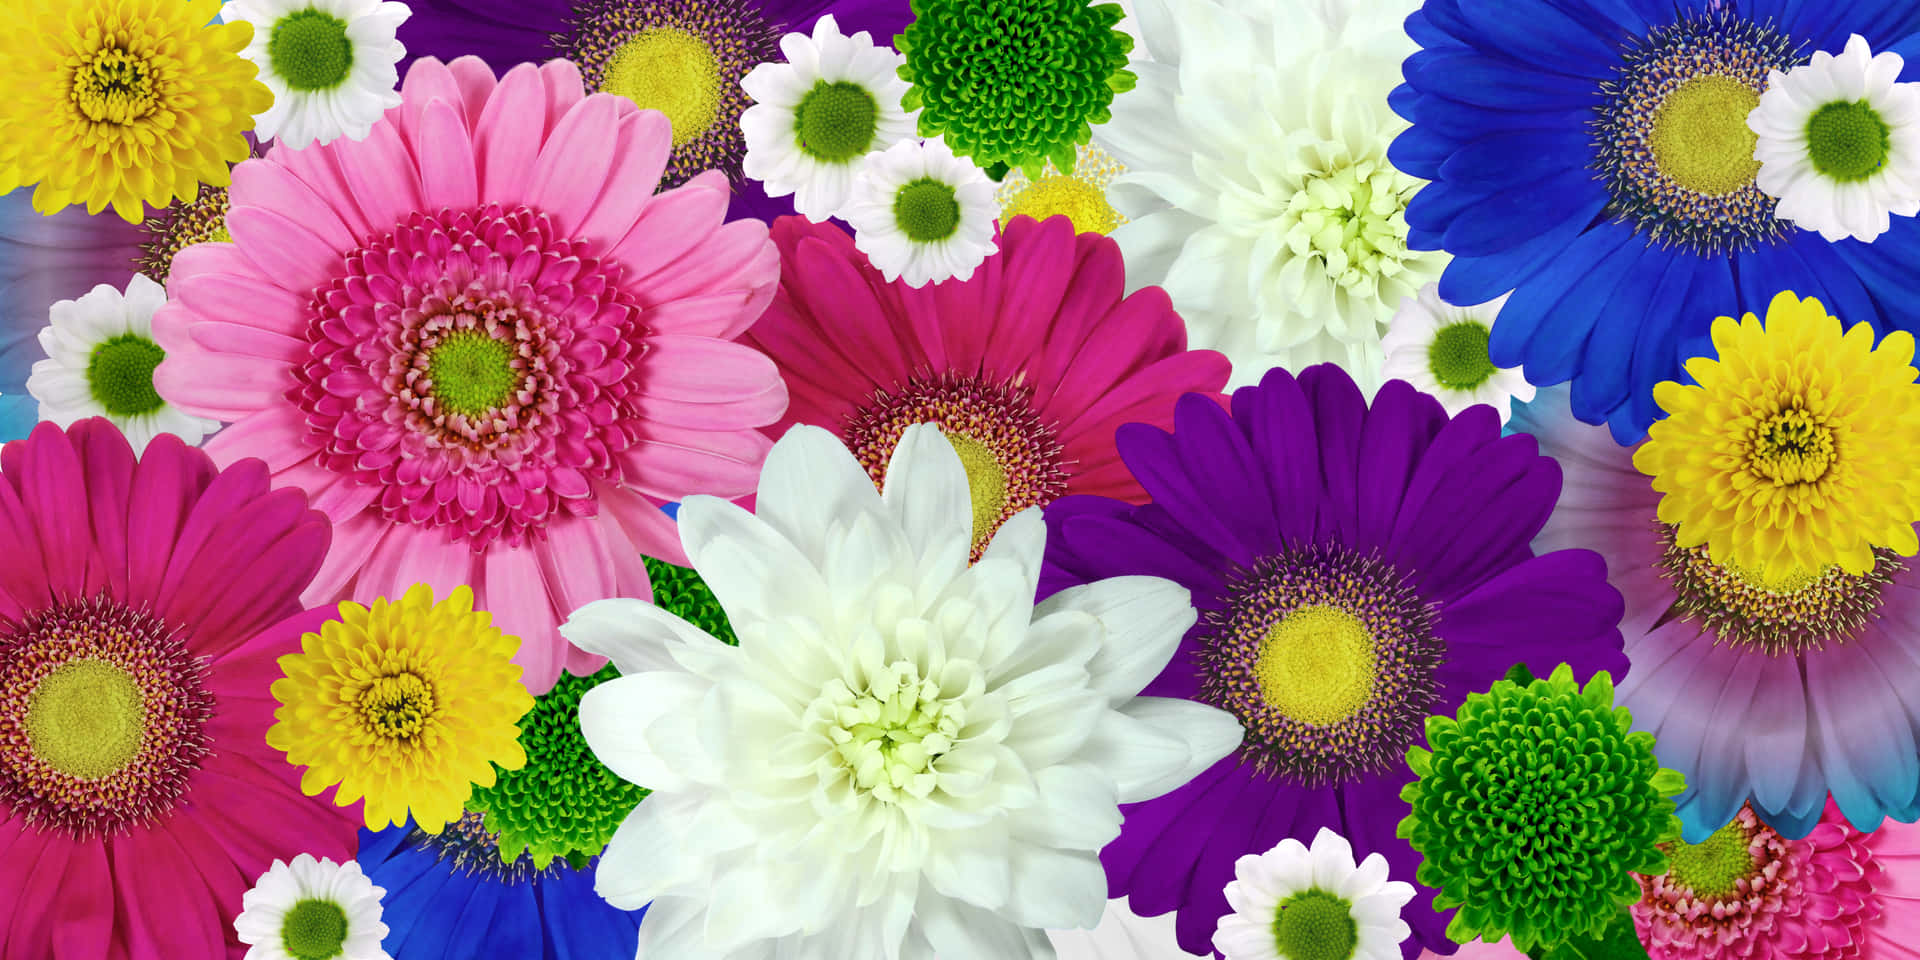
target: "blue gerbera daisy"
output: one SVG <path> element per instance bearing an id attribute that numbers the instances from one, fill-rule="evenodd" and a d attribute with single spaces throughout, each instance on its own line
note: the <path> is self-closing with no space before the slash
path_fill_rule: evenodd
<path id="1" fill-rule="evenodd" d="M 1707 333 L 1715 316 L 1759 312 L 1783 288 L 1819 298 L 1849 322 L 1867 320 L 1882 330 L 1905 326 L 1906 283 L 1920 267 L 1920 221 L 1902 217 L 1874 243 L 1830 242 L 1775 217 L 1775 201 L 1755 185 L 1754 137 L 1744 124 L 1772 72 L 1805 63 L 1815 51 L 1839 52 L 1851 33 L 1908 58 L 1904 81 L 1920 76 L 1920 7 L 1903 0 L 1429 0 L 1405 22 L 1408 34 L 1424 48 L 1409 58 L 1389 103 L 1411 123 L 1388 154 L 1398 169 L 1432 181 L 1408 206 L 1409 246 L 1453 253 L 1439 286 L 1444 300 L 1475 305 L 1512 291 L 1491 333 L 1490 358 L 1500 366 L 1523 365 L 1528 379 L 1539 386 L 1571 381 L 1572 410 L 1583 421 L 1608 424 L 1619 442 L 1636 442 L 1660 413 L 1650 394 L 1655 382 L 1680 379 L 1684 357 L 1712 353 Z"/>

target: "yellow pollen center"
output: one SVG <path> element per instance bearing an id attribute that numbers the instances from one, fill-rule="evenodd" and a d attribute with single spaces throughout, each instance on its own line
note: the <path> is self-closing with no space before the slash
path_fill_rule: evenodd
<path id="1" fill-rule="evenodd" d="M 69 93 L 72 101 L 87 119 L 99 123 L 125 124 L 145 118 L 156 110 L 159 104 L 156 81 L 147 58 L 121 49 L 109 47 L 99 50 L 74 72 Z"/>
<path id="2" fill-rule="evenodd" d="M 37 686 L 28 705 L 26 723 L 33 755 L 63 773 L 81 780 L 96 780 L 108 777 L 134 759 L 143 743 L 145 708 L 137 683 L 126 671 L 104 660 L 84 659 L 66 663 L 46 675 Z"/>
<path id="3" fill-rule="evenodd" d="M 383 739 L 404 740 L 418 736 L 434 713 L 434 697 L 431 685 L 416 674 L 405 672 L 375 679 L 366 686 L 358 697 L 358 706 L 369 730 Z"/>
<path id="4" fill-rule="evenodd" d="M 1292 720 L 1319 727 L 1334 725 L 1358 712 L 1372 696 L 1377 675 L 1373 639 L 1363 623 L 1345 611 L 1329 605 L 1314 605 L 1296 609 L 1271 627 L 1261 644 L 1254 671 L 1267 704 Z"/>
<path id="5" fill-rule="evenodd" d="M 1650 142 L 1656 166 L 1670 179 L 1686 189 L 1710 196 L 1728 195 L 1752 182 L 1761 164 L 1753 158 L 1757 136 L 1746 124 L 1747 116 L 1759 105 L 1759 94 L 1746 84 L 1725 75 L 1704 75 L 1684 82 L 1669 93 L 1655 113 Z"/>
<path id="6" fill-rule="evenodd" d="M 666 116 L 672 127 L 672 144 L 676 149 L 702 136 L 715 123 L 721 99 L 719 63 L 706 41 L 684 30 L 664 27 L 644 30 L 617 50 L 609 61 L 601 91 L 626 97 L 643 109 L 658 110 Z"/>
<path id="7" fill-rule="evenodd" d="M 1835 444 L 1832 430 L 1821 416 L 1796 407 L 1787 407 L 1758 422 L 1749 432 L 1747 440 L 1747 458 L 1749 469 L 1757 478 L 1779 486 L 1817 482 L 1825 476 L 1835 459 Z"/>
<path id="8" fill-rule="evenodd" d="M 1040 221 L 1059 214 L 1067 216 L 1077 233 L 1110 233 L 1122 220 L 1099 187 L 1073 176 L 1050 175 L 1042 177 L 1012 197 L 1003 207 L 1001 220 L 1005 222 L 1023 214 Z"/>
<path id="9" fill-rule="evenodd" d="M 1006 474 L 990 448 L 965 434 L 942 433 L 958 455 L 966 473 L 972 507 L 973 529 L 973 541 L 976 545 L 985 541 L 995 529 L 1006 502 Z"/>

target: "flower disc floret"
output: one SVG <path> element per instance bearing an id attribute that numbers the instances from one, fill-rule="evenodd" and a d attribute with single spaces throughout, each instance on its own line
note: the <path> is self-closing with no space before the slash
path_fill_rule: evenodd
<path id="1" fill-rule="evenodd" d="M 1453 940 L 1510 938 L 1523 951 L 1581 936 L 1598 937 L 1639 893 L 1633 874 L 1665 871 L 1667 857 L 1655 846 L 1678 838 L 1680 827 L 1671 798 L 1685 787 L 1681 775 L 1658 766 L 1651 733 L 1632 732 L 1628 710 L 1614 707 L 1611 677 L 1601 670 L 1582 688 L 1564 663 L 1547 680 L 1498 680 L 1487 693 L 1470 694 L 1455 717 L 1435 716 L 1426 721 L 1429 749 L 1411 748 L 1406 757 L 1418 779 L 1401 791 L 1413 810 L 1396 832 L 1424 856 L 1417 879 L 1439 890 L 1436 908 L 1459 907 L 1446 932 Z"/>
<path id="2" fill-rule="evenodd" d="M 353 45 L 347 34 L 348 23 L 311 6 L 283 18 L 274 25 L 268 43 L 268 53 L 273 70 L 292 88 L 301 91 L 330 90 L 348 78 L 353 62 Z"/>

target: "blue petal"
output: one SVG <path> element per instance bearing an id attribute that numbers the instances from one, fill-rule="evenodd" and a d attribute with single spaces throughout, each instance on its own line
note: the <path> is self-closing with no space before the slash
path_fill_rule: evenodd
<path id="1" fill-rule="evenodd" d="M 1590 223 L 1595 213 L 1606 204 L 1607 191 L 1583 169 L 1569 169 L 1531 183 L 1506 187 L 1459 213 L 1446 228 L 1444 244 L 1448 251 L 1460 256 L 1486 256 L 1526 243 L 1570 220 L 1584 224 Z"/>
<path id="2" fill-rule="evenodd" d="M 1491 362 L 1502 367 L 1518 367 L 1532 340 L 1540 334 L 1554 306 L 1602 260 L 1634 237 L 1631 228 L 1607 222 L 1583 234 L 1550 263 L 1519 286 L 1503 307 L 1491 329 L 1489 350 Z M 1529 371 L 1528 380 L 1538 386 L 1547 386 L 1556 381 L 1537 381 Z"/>
<path id="3" fill-rule="evenodd" d="M 540 941 L 538 916 L 535 910 L 531 882 L 508 883 L 496 881 L 482 881 L 464 906 L 444 912 L 454 920 L 445 937 L 444 954 L 449 957 L 509 956 L 518 957 L 530 956 L 528 951 L 507 951 L 495 943 L 495 936 L 514 937 L 518 943 L 538 949 Z M 523 910 L 513 911 L 510 906 L 516 901 L 524 902 Z M 525 936 L 530 926 L 532 937 Z"/>
<path id="4" fill-rule="evenodd" d="M 1823 813 L 1824 804 L 1816 804 L 1805 810 L 1772 810 L 1764 808 L 1756 802 L 1753 806 L 1755 814 L 1761 821 L 1787 839 L 1792 840 L 1802 839 L 1817 825 Z M 1698 804 L 1693 804 L 1688 811 L 1679 811 L 1683 828 L 1683 840 L 1689 843 L 1703 842 L 1718 826 L 1709 827 L 1698 816 L 1700 809 Z"/>
<path id="5" fill-rule="evenodd" d="M 1494 132 L 1457 148 L 1441 168 L 1442 178 L 1452 183 L 1500 185 L 1535 181 L 1570 170 L 1580 169 L 1585 180 L 1598 185 L 1587 168 L 1594 160 L 1594 151 L 1587 132 L 1577 127 L 1554 130 L 1531 129 Z"/>
<path id="6" fill-rule="evenodd" d="M 1869 322 L 1878 331 L 1887 331 L 1886 318 L 1859 278 L 1835 251 L 1834 246 L 1813 233 L 1803 231 L 1783 251 L 1786 256 L 1798 261 L 1798 274 L 1809 278 L 1806 291 L 1795 291 L 1803 299 L 1810 295 L 1818 297 L 1829 311 L 1840 319 L 1844 328 L 1859 322 Z M 1784 284 L 1782 289 L 1793 289 L 1790 284 Z"/>
<path id="7" fill-rule="evenodd" d="M 664 504 L 661 508 L 669 517 L 677 520 L 677 513 L 680 505 L 677 501 L 673 503 Z"/>
<path id="8" fill-rule="evenodd" d="M 1455 257 L 1444 270 L 1440 284 L 1441 298 L 1453 304 L 1472 304 L 1483 303 L 1524 283 L 1546 264 L 1560 256 L 1589 227 L 1604 205 L 1604 197 L 1595 199 L 1590 210 L 1580 211 L 1532 242 L 1483 257 Z"/>
<path id="9" fill-rule="evenodd" d="M 1645 250 L 1609 302 L 1605 304 L 1588 339 L 1578 376 L 1574 378 L 1569 405 L 1576 418 L 1589 423 L 1603 422 L 1611 411 L 1625 403 L 1630 392 L 1632 360 L 1640 337 L 1660 337 L 1662 329 L 1671 325 L 1666 314 L 1649 308 L 1677 302 L 1691 279 L 1694 257 L 1661 255 Z"/>
<path id="10" fill-rule="evenodd" d="M 430 865 L 412 883 L 386 897 L 383 919 L 390 929 L 382 944 L 399 960 L 440 960 L 452 922 L 482 880 L 463 871 L 456 871 L 451 861 L 435 861 L 431 853 L 419 851 L 416 856 L 402 857 L 392 863 L 416 865 L 417 859 L 425 858 Z"/>
<path id="11" fill-rule="evenodd" d="M 1410 228 L 1443 234 L 1458 216 L 1497 193 L 1497 189 L 1459 188 L 1445 181 L 1435 181 L 1424 186 L 1411 198 L 1403 215 Z"/>
<path id="12" fill-rule="evenodd" d="M 1391 141 L 1387 157 L 1394 167 L 1407 174 L 1427 180 L 1437 180 L 1440 167 L 1460 146 L 1457 141 L 1433 134 L 1426 126 L 1416 124 L 1406 129 Z M 1389 98 L 1390 104 L 1405 91 L 1409 100 L 1420 96 L 1409 87 L 1401 84 Z M 1402 112 L 1402 116 L 1412 119 L 1410 112 Z"/>
<path id="13" fill-rule="evenodd" d="M 1666 315 L 1670 318 L 1651 337 L 1644 334 L 1636 346 L 1631 379 L 1633 387 L 1629 403 L 1607 421 L 1617 442 L 1631 445 L 1644 437 L 1647 427 L 1663 414 L 1652 398 L 1653 385 L 1663 380 L 1690 381 L 1680 363 L 1699 344 L 1711 345 L 1709 333 L 1713 319 L 1729 310 L 1736 299 L 1730 262 L 1723 258 L 1687 257 L 1692 265 L 1691 283 L 1677 296 Z"/>
<path id="14" fill-rule="evenodd" d="M 1592 107 L 1547 110 L 1491 109 L 1457 102 L 1414 89 L 1410 115 L 1405 111 L 1395 110 L 1427 131 L 1428 135 L 1453 139 L 1464 143 L 1498 130 L 1542 129 L 1547 130 L 1583 130 L 1593 117 Z"/>
<path id="15" fill-rule="evenodd" d="M 367 872 L 394 857 L 405 844 L 411 828 L 403 826 L 374 831 L 363 828 L 359 831 L 359 849 L 356 859 Z"/>
<path id="16" fill-rule="evenodd" d="M 1586 272 L 1553 309 L 1551 319 L 1531 341 L 1522 359 L 1530 381 L 1556 383 L 1568 380 L 1581 371 L 1583 356 L 1600 315 L 1618 293 L 1620 287 L 1644 259 L 1666 259 L 1663 252 L 1630 239 L 1620 245 Z"/>
<path id="17" fill-rule="evenodd" d="M 628 957 L 634 953 L 638 943 L 638 930 L 644 910 L 628 912 L 612 907 L 593 891 L 593 872 L 568 870 L 542 886 L 540 907 L 544 916 L 555 960 L 599 960 L 606 957 Z"/>
<path id="18" fill-rule="evenodd" d="M 1619 50 L 1630 35 L 1617 27 L 1603 36 L 1549 4 L 1533 0 L 1457 0 L 1464 20 L 1470 21 L 1477 30 L 1475 45 L 1563 75 L 1589 78 L 1590 90 L 1594 79 L 1612 79 L 1621 61 Z"/>
<path id="19" fill-rule="evenodd" d="M 1879 307 L 1885 324 L 1893 329 L 1920 330 L 1920 326 L 1906 306 L 1911 302 L 1912 277 L 1920 273 L 1920 219 L 1894 217 L 1889 230 L 1870 244 L 1849 240 L 1832 245 L 1831 251 L 1863 285 Z"/>
<path id="20" fill-rule="evenodd" d="M 1545 73 L 1460 50 L 1443 49 L 1417 51 L 1403 65 L 1403 76 L 1417 90 L 1461 103 L 1507 111 L 1567 110 L 1590 107 L 1596 91 L 1591 81 Z"/>

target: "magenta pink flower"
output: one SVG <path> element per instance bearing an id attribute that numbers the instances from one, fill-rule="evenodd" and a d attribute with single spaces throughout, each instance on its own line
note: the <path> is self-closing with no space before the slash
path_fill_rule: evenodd
<path id="1" fill-rule="evenodd" d="M 579 72 L 567 60 L 516 67 L 499 80 L 480 59 L 416 61 L 402 87 L 403 99 L 364 141 L 273 152 L 235 168 L 227 226 L 235 242 L 200 245 L 174 259 L 169 303 L 153 321 L 167 355 L 154 380 L 167 401 L 200 415 L 236 422 L 206 445 L 221 464 L 254 455 L 269 463 L 276 485 L 302 486 L 336 523 L 334 546 L 306 598 L 312 602 L 398 596 L 416 582 L 444 592 L 466 583 L 503 629 L 523 638 L 518 660 L 534 693 L 550 688 L 562 667 L 588 673 L 605 661 L 565 646 L 555 627 L 574 608 L 601 597 L 650 597 L 642 554 L 681 562 L 678 539 L 658 505 L 695 492 L 733 498 L 751 490 L 770 441 L 755 429 L 780 419 L 788 398 L 777 368 L 757 350 L 734 342 L 762 313 L 777 284 L 778 254 L 763 223 L 723 222 L 730 188 L 718 172 L 655 195 L 672 143 L 666 118 L 614 95 L 584 96 Z"/>
<path id="2" fill-rule="evenodd" d="M 330 527 L 298 491 L 271 491 L 265 465 L 251 459 L 219 471 L 205 454 L 163 434 L 139 456 L 107 420 L 90 418 L 63 431 L 43 422 L 27 439 L 0 447 L 0 806 L 0 940 L 6 957 L 159 960 L 239 957 L 244 950 L 232 928 L 244 892 L 272 860 L 303 852 L 343 861 L 354 854 L 359 808 L 301 794 L 299 774 L 262 738 L 277 705 L 269 693 L 280 656 L 298 652 L 302 630 L 315 629 L 327 611 L 304 611 L 298 596 L 323 563 Z"/>

